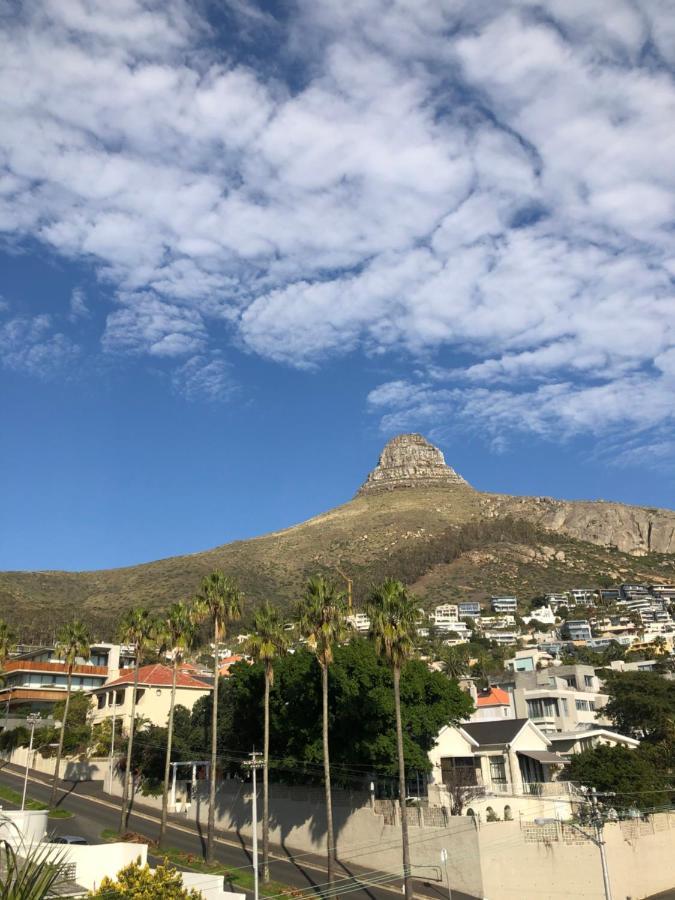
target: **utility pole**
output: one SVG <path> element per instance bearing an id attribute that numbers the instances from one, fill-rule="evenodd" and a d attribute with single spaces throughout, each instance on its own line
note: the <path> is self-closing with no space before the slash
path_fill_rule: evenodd
<path id="1" fill-rule="evenodd" d="M 257 780 L 256 775 L 257 769 L 262 768 L 264 764 L 260 753 L 253 750 L 249 756 L 249 760 L 243 764 L 252 770 L 252 832 L 253 854 L 254 894 L 254 900 L 259 900 L 259 882 L 258 859 L 257 796 Z"/>
<path id="2" fill-rule="evenodd" d="M 448 867 L 448 854 L 447 849 L 443 848 L 441 850 L 441 861 L 444 865 L 447 890 L 448 900 L 452 900 L 452 895 L 451 888 L 449 880 Z"/>
<path id="3" fill-rule="evenodd" d="M 111 795 L 113 792 L 113 770 L 114 750 L 115 738 L 116 716 L 116 703 L 117 691 L 113 689 L 113 706 L 112 723 L 111 742 L 109 766 L 109 791 Z"/>
<path id="4" fill-rule="evenodd" d="M 604 830 L 604 819 L 598 805 L 597 792 L 595 788 L 591 788 L 590 793 L 590 800 L 592 808 L 592 823 L 595 829 L 596 837 L 595 843 L 599 847 L 601 859 L 605 900 L 612 900 L 611 888 L 608 868 L 606 856 L 605 843 L 603 834 Z"/>
<path id="5" fill-rule="evenodd" d="M 26 720 L 31 729 L 30 734 L 30 739 L 26 762 L 24 781 L 21 808 L 22 812 L 25 808 L 26 798 L 29 766 L 33 745 L 34 732 L 36 725 L 41 721 L 41 715 L 38 713 L 33 713 L 28 716 Z"/>

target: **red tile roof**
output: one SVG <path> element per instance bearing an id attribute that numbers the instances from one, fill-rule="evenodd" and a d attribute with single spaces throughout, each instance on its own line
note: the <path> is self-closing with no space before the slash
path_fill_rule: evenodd
<path id="1" fill-rule="evenodd" d="M 492 687 L 489 691 L 479 694 L 477 701 L 477 707 L 485 707 L 497 705 L 510 705 L 510 700 L 508 692 L 498 687 Z"/>
<path id="2" fill-rule="evenodd" d="M 171 687 L 173 675 L 171 667 L 159 664 L 139 667 L 138 685 L 156 687 Z M 177 676 L 177 688 L 199 688 L 203 690 L 211 690 L 210 686 L 199 680 L 183 672 L 178 671 Z M 120 677 L 113 681 L 102 685 L 102 689 L 124 684 L 132 684 L 134 679 L 134 669 L 127 669 L 122 671 Z"/>

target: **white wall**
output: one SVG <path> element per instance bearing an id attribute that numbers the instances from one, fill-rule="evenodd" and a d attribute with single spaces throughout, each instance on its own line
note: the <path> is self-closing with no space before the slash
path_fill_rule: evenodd
<path id="1" fill-rule="evenodd" d="M 197 872 L 181 872 L 182 880 L 185 887 L 189 889 L 192 888 L 199 890 L 205 900 L 246 900 L 246 895 L 242 893 L 227 892 L 223 888 L 223 876 L 215 875 L 209 875 Z"/>
<path id="2" fill-rule="evenodd" d="M 27 847 L 42 841 L 47 831 L 47 810 L 36 811 L 28 810 L 21 811 L 3 810 L 0 813 L 0 840 L 6 840 L 13 848 Z"/>
<path id="3" fill-rule="evenodd" d="M 118 842 L 92 845 L 56 845 L 60 851 L 64 851 L 64 863 L 76 864 L 75 882 L 90 890 L 95 889 L 105 877 L 115 878 L 119 871 L 131 864 L 138 861 L 142 865 L 146 864 L 148 847 L 144 844 L 134 844 Z"/>

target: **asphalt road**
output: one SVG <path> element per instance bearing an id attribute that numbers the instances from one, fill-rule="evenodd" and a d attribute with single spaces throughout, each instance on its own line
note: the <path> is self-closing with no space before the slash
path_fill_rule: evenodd
<path id="1" fill-rule="evenodd" d="M 73 818 L 49 821 L 54 834 L 80 835 L 93 843 L 99 843 L 103 829 L 117 830 L 119 826 L 119 805 L 92 782 L 71 783 L 61 782 L 63 792 L 57 805 L 73 813 Z M 280 847 L 274 845 L 271 849 L 270 867 L 272 879 L 294 888 L 307 890 L 325 882 L 326 875 L 323 857 L 305 853 L 295 859 Z M 347 895 L 354 900 L 390 900 L 401 897 L 401 880 L 363 867 L 340 865 L 338 874 L 342 895 Z M 205 823 L 203 834 L 191 823 L 170 816 L 166 845 L 201 856 L 205 849 Z M 230 868 L 250 868 L 252 863 L 251 848 L 235 834 L 229 833 L 217 838 L 216 858 Z M 159 827 L 159 818 L 155 809 L 135 801 L 128 829 L 156 840 Z M 433 900 L 447 900 L 447 888 L 440 882 L 415 881 L 415 898 Z M 29 778 L 28 796 L 45 803 L 50 802 L 51 784 L 41 774 Z M 5 766 L 0 772 L 0 782 L 17 790 L 21 789 L 23 775 L 16 769 Z M 474 899 L 453 891 L 453 900 L 472 900 Z"/>

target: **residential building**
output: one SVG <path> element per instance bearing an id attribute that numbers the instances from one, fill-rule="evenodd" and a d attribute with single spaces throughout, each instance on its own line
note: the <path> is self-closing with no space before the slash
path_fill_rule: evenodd
<path id="1" fill-rule="evenodd" d="M 650 592 L 646 585 L 634 583 L 624 583 L 619 586 L 620 599 L 627 600 L 649 595 Z"/>
<path id="2" fill-rule="evenodd" d="M 620 598 L 620 592 L 618 588 L 601 588 L 599 591 L 599 598 L 601 602 L 607 604 L 616 603 Z"/>
<path id="3" fill-rule="evenodd" d="M 587 620 L 568 620 L 563 623 L 560 630 L 560 634 L 562 638 L 572 641 L 589 641 L 592 637 L 592 632 L 590 624 Z"/>
<path id="4" fill-rule="evenodd" d="M 575 731 L 580 725 L 609 724 L 608 720 L 596 715 L 607 703 L 607 695 L 603 693 L 601 684 L 592 666 L 580 665 L 561 665 L 537 671 L 516 671 L 511 675 L 498 680 L 498 686 L 509 692 L 516 717 L 529 718 L 545 733 Z"/>
<path id="5" fill-rule="evenodd" d="M 668 602 L 675 601 L 675 585 L 661 584 L 651 584 L 648 589 L 650 594 L 654 597 Z"/>
<path id="6" fill-rule="evenodd" d="M 436 607 L 430 617 L 430 621 L 439 632 L 446 632 L 455 630 L 455 626 L 458 621 L 458 606 L 455 604 L 443 604 Z"/>
<path id="7" fill-rule="evenodd" d="M 44 717 L 50 714 L 54 703 L 66 699 L 68 665 L 56 656 L 55 647 L 41 647 L 6 660 L 2 670 L 2 684 L 0 688 L 0 707 L 5 713 L 3 722 L 5 727 L 13 727 L 29 713 L 40 712 Z M 134 663 L 131 648 L 104 642 L 91 644 L 89 659 L 77 658 L 72 669 L 71 690 L 90 690 L 104 684 L 109 678 L 118 676 L 121 667 Z"/>
<path id="8" fill-rule="evenodd" d="M 461 618 L 479 618 L 481 615 L 481 607 L 479 602 L 473 601 L 458 602 L 458 616 Z"/>
<path id="9" fill-rule="evenodd" d="M 467 788 L 469 799 L 465 802 L 471 811 L 482 815 L 491 807 L 501 818 L 508 819 L 519 810 L 510 798 L 569 798 L 574 789 L 568 782 L 557 782 L 555 778 L 567 761 L 554 751 L 550 737 L 544 734 L 528 719 L 516 718 L 499 720 L 470 722 L 442 728 L 428 757 L 432 765 L 429 794 L 445 805 L 452 806 L 459 785 Z M 495 808 L 495 803 L 499 798 L 503 798 L 499 807 Z"/>
<path id="10" fill-rule="evenodd" d="M 532 609 L 529 615 L 522 617 L 525 624 L 537 623 L 547 625 L 554 625 L 556 622 L 556 616 L 551 606 L 542 606 L 537 608 Z"/>
<path id="11" fill-rule="evenodd" d="M 138 685 L 136 695 L 136 715 L 160 727 L 166 726 L 171 701 L 173 671 L 171 667 L 159 664 L 141 666 L 138 673 Z M 133 669 L 127 669 L 119 677 L 93 689 L 91 693 L 94 704 L 91 713 L 90 720 L 94 725 L 115 717 L 128 722 L 131 715 L 134 675 Z M 191 710 L 197 700 L 210 694 L 213 687 L 180 670 L 177 675 L 176 694 L 176 704 Z"/>
<path id="12" fill-rule="evenodd" d="M 219 666 L 219 677 L 230 677 L 230 669 L 237 663 L 248 660 L 244 655 L 232 654 L 221 662 Z M 213 679 L 211 675 L 211 684 Z M 194 674 L 192 673 L 184 673 L 187 674 Z"/>
<path id="13" fill-rule="evenodd" d="M 510 646 L 518 644 L 522 637 L 518 632 L 499 630 L 487 630 L 483 632 L 483 637 L 501 646 Z"/>
<path id="14" fill-rule="evenodd" d="M 537 648 L 528 648 L 516 651 L 513 657 L 504 661 L 504 666 L 506 670 L 516 672 L 531 672 L 539 669 L 546 668 L 555 662 L 554 657 L 550 654 Z"/>
<path id="15" fill-rule="evenodd" d="M 564 758 L 568 759 L 573 755 L 600 746 L 622 746 L 632 750 L 639 746 L 639 740 L 623 735 L 601 726 L 580 727 L 577 731 L 553 733 L 547 735 L 551 741 L 553 750 Z"/>
<path id="16" fill-rule="evenodd" d="M 483 630 L 493 628 L 514 628 L 516 623 L 514 615 L 508 614 L 501 614 L 503 615 L 487 616 L 481 617 L 479 627 Z"/>
<path id="17" fill-rule="evenodd" d="M 595 604 L 596 596 L 595 590 L 590 588 L 576 588 L 569 591 L 569 594 L 574 605 L 581 606 L 589 606 Z"/>
<path id="18" fill-rule="evenodd" d="M 516 613 L 518 602 L 516 596 L 493 596 L 490 601 L 492 610 L 497 613 Z"/>
<path id="19" fill-rule="evenodd" d="M 515 714 L 511 703 L 511 698 L 508 692 L 498 687 L 492 686 L 491 687 L 477 691 L 474 700 L 475 710 L 471 717 L 471 721 L 485 721 L 497 719 L 511 718 L 515 718 Z"/>
<path id="20" fill-rule="evenodd" d="M 657 660 L 655 659 L 644 660 L 627 662 L 623 660 L 616 660 L 609 663 L 610 668 L 616 671 L 623 672 L 646 671 L 652 671 L 656 668 Z"/>
<path id="21" fill-rule="evenodd" d="M 347 617 L 347 622 L 359 633 L 369 633 L 371 625 L 370 620 L 366 613 L 362 612 L 355 612 L 348 616 Z"/>
<path id="22" fill-rule="evenodd" d="M 568 595 L 563 593 L 547 593 L 545 597 L 546 604 L 555 611 L 561 607 L 569 607 L 570 603 L 570 599 Z"/>

